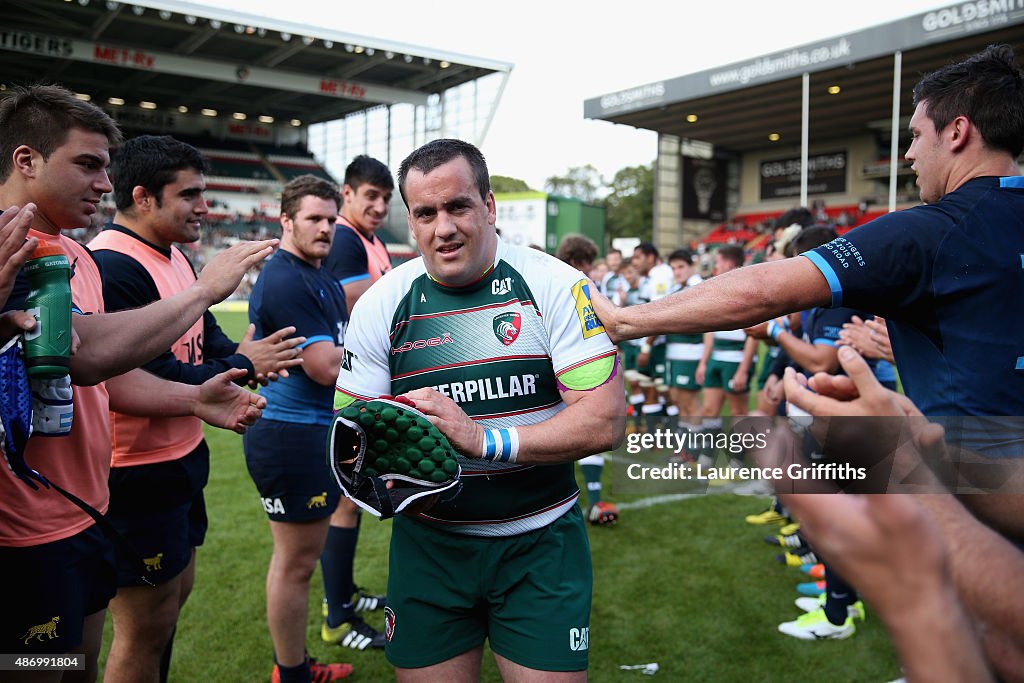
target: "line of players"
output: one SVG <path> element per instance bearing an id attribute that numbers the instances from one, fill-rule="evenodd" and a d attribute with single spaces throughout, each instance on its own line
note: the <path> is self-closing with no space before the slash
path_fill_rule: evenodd
<path id="1" fill-rule="evenodd" d="M 740 416 L 748 413 L 749 390 L 757 359 L 758 342 L 741 329 L 700 334 L 651 336 L 619 343 L 628 388 L 632 422 L 628 430 L 645 429 L 652 419 L 675 418 L 679 429 L 715 433 L 722 430 L 722 408 L 728 403 L 730 415 Z M 642 243 L 635 247 L 631 259 L 623 260 L 620 251 L 610 250 L 606 262 L 608 273 L 594 273 L 601 281 L 601 292 L 619 307 L 651 302 L 700 284 L 704 279 L 697 270 L 693 252 L 687 249 L 673 250 L 664 261 L 653 243 Z M 741 247 L 728 245 L 715 251 L 713 276 L 743 267 L 745 255 Z M 692 455 L 707 466 L 712 460 L 712 453 L 703 451 Z"/>
<path id="2" fill-rule="evenodd" d="M 805 373 L 841 373 L 837 350 L 844 345 L 852 346 L 867 358 L 878 381 L 889 390 L 896 390 L 895 370 L 883 321 L 856 309 L 822 307 L 783 317 L 752 328 L 696 334 L 672 334 L 625 341 L 618 344 L 626 373 L 633 419 L 627 430 L 653 430 L 655 425 L 673 425 L 677 431 L 705 432 L 714 437 L 723 431 L 722 409 L 727 401 L 730 416 L 786 414 L 781 380 L 787 365 Z M 809 596 L 797 600 L 797 605 L 807 613 L 798 620 L 779 624 L 780 632 L 802 639 L 845 638 L 855 633 L 855 619 L 864 620 L 864 607 L 856 592 L 826 566 L 820 564 L 795 523 L 775 500 L 766 512 L 747 516 L 748 524 L 785 523 L 784 530 L 765 539 L 785 549 L 778 559 L 790 566 L 805 565 L 819 580 L 799 587 Z M 611 302 L 621 307 L 647 303 L 703 283 L 691 250 L 675 249 L 663 263 L 654 244 L 640 243 L 628 261 L 612 249 L 602 269 L 589 271 Z M 837 238 L 831 225 L 816 224 L 810 211 L 801 207 L 785 213 L 777 219 L 776 237 L 769 245 L 764 259 L 771 262 L 808 251 Z M 714 252 L 712 278 L 744 266 L 745 254 L 741 246 L 727 245 Z M 710 467 L 717 457 L 715 448 L 698 446 L 680 457 Z M 756 407 L 750 411 L 750 393 L 756 375 Z M 741 456 L 730 454 L 730 467 L 742 468 Z M 813 457 L 816 445 L 808 439 L 805 456 Z M 691 443 L 714 443 L 714 439 L 694 438 Z M 559 249 L 570 251 L 572 236 Z M 758 353 L 762 339 L 766 347 L 763 354 Z"/>
<path id="3" fill-rule="evenodd" d="M 0 479 L 4 502 L 0 523 L 0 557 L 19 582 L 8 582 L 0 635 L 29 654 L 85 652 L 84 681 L 93 679 L 108 600 L 115 631 L 105 669 L 106 680 L 167 680 L 178 615 L 193 587 L 197 550 L 208 529 L 204 493 L 211 462 L 200 421 L 241 432 L 257 423 L 264 430 L 295 422 L 306 435 L 329 421 L 349 309 L 370 284 L 390 268 L 386 249 L 373 232 L 382 224 L 394 184 L 387 166 L 366 156 L 352 161 L 341 193 L 328 181 L 307 175 L 288 183 L 280 244 L 258 284 L 285 264 L 319 276 L 320 260 L 333 255 L 319 282 L 306 277 L 278 280 L 276 318 L 257 303 L 249 315 L 253 323 L 238 343 L 226 337 L 208 308 L 235 290 L 244 273 L 267 257 L 279 240 L 244 243 L 219 253 L 197 277 L 179 245 L 197 241 L 208 206 L 204 197 L 207 163 L 197 149 L 167 136 L 139 136 L 126 141 L 108 115 L 58 85 L 9 89 L 0 103 L 0 117 L 6 133 L 0 165 L 0 199 L 8 209 L 0 222 L 5 244 L 21 246 L 5 265 L 0 287 L 5 338 L 34 324 L 22 311 L 29 287 L 21 267 L 29 247 L 44 243 L 61 247 L 72 262 L 72 331 L 70 427 L 28 440 L 23 448 L 4 442 L 4 454 L 11 467 Z M 275 549 L 268 577 L 268 618 L 275 649 L 274 681 L 336 679 L 351 673 L 350 665 L 319 665 L 305 654 L 305 613 L 310 577 L 319 558 L 326 578 L 322 639 L 356 649 L 383 647 L 383 636 L 358 614 L 384 607 L 384 597 L 364 594 L 351 582 L 359 519 L 354 504 L 324 491 L 330 475 L 318 477 L 298 459 L 294 445 L 278 439 L 271 462 L 249 447 L 246 460 L 270 520 Z M 113 223 L 85 248 L 60 232 L 87 224 L 108 191 L 118 207 Z M 10 410 L 0 413 L 7 434 L 21 431 Z M 307 451 L 322 464 L 322 435 Z M 9 400 L 16 388 L 7 375 L 0 386 Z M 31 672 L 26 679 L 52 680 L 54 672 Z M 43 489 L 24 476 L 35 471 Z M 328 212 L 318 219 L 309 202 Z M 262 438 L 258 446 L 273 446 L 276 439 Z"/>

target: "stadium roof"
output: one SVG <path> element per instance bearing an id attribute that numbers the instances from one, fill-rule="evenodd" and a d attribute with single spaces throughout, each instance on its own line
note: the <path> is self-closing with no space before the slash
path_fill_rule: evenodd
<path id="1" fill-rule="evenodd" d="M 0 80 L 4 83 L 56 82 L 103 103 L 114 97 L 131 104 L 152 103 L 161 108 L 186 106 L 193 111 L 210 109 L 229 114 L 239 112 L 252 119 L 268 115 L 281 122 L 299 118 L 302 124 L 328 121 L 380 105 L 399 103 L 424 104 L 428 96 L 496 72 L 510 72 L 511 64 L 346 33 L 327 27 L 311 26 L 173 0 L 6 0 L 0 6 Z"/>
<path id="2" fill-rule="evenodd" d="M 889 130 L 892 113 L 894 53 L 902 52 L 901 114 L 909 118 L 912 89 L 920 75 L 998 42 L 1011 45 L 1020 59 L 1024 59 L 1024 0 L 972 0 L 875 27 L 673 79 L 643 85 L 587 100 L 584 104 L 584 116 L 705 142 L 739 152 L 769 147 L 769 134 L 776 133 L 783 144 L 800 146 L 801 134 L 802 74 L 810 73 L 810 141 L 846 137 L 868 129 Z M 840 88 L 835 96 L 827 91 L 832 85 Z"/>

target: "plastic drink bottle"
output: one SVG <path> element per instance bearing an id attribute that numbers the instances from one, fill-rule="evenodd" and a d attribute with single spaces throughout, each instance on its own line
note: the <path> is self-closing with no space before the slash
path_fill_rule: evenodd
<path id="1" fill-rule="evenodd" d="M 26 311 L 35 317 L 37 325 L 33 331 L 24 333 L 24 350 L 29 376 L 39 378 L 56 378 L 68 375 L 71 343 L 71 290 L 70 286 L 71 266 L 65 253 L 59 245 L 41 243 L 24 267 L 30 287 L 30 292 L 26 301 Z"/>

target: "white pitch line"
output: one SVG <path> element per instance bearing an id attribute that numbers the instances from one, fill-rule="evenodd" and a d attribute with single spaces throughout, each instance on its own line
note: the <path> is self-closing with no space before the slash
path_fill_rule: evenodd
<path id="1" fill-rule="evenodd" d="M 744 495 L 771 495 L 771 489 L 764 482 L 757 480 L 747 480 L 749 481 L 733 482 L 727 483 L 720 486 L 708 487 L 707 491 L 695 493 L 683 493 L 658 495 L 622 503 L 616 505 L 620 510 L 641 509 L 663 504 L 686 500 L 709 495 L 729 494 Z"/>

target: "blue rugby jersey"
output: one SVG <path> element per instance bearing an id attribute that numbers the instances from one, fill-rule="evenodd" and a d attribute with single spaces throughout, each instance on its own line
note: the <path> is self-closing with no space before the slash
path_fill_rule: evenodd
<path id="1" fill-rule="evenodd" d="M 1024 177 L 982 177 L 968 181 L 933 205 L 924 205 L 883 216 L 805 254 L 825 276 L 832 292 L 832 305 L 853 307 L 885 316 L 905 392 L 927 416 L 1024 416 Z M 964 444 L 981 450 L 994 449 L 1006 455 L 1024 455 L 1024 440 L 1018 434 L 977 433 Z"/>
<path id="2" fill-rule="evenodd" d="M 263 269 L 250 296 L 249 319 L 256 326 L 255 338 L 260 339 L 283 327 L 296 326 L 296 335 L 307 337 L 301 348 L 326 340 L 342 347 L 349 317 L 343 291 L 339 283 L 325 273 L 284 250 L 278 250 Z M 310 379 L 300 366 L 289 369 L 289 375 L 260 388 L 259 393 L 268 399 L 263 418 L 286 422 L 329 425 L 333 412 L 333 387 L 319 384 Z"/>

